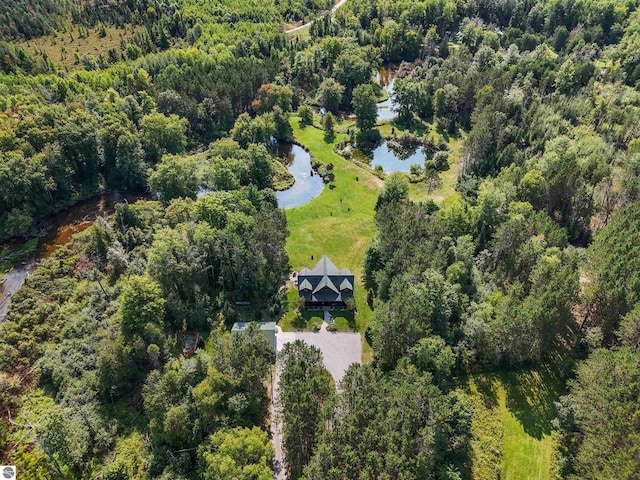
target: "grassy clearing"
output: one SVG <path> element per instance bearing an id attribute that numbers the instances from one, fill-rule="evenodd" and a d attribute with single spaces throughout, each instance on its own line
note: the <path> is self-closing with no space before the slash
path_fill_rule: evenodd
<path id="1" fill-rule="evenodd" d="M 310 31 L 310 26 L 312 25 L 308 25 L 303 28 L 286 34 L 290 40 L 294 40 L 299 41 L 309 40 L 311 38 Z M 284 29 L 288 31 L 288 28 Z"/>
<path id="2" fill-rule="evenodd" d="M 73 25 L 68 25 L 65 30 L 53 34 L 24 41 L 18 44 L 28 53 L 36 58 L 41 59 L 46 56 L 49 60 L 69 71 L 83 68 L 81 59 L 85 55 L 91 55 L 97 58 L 101 55 L 106 58 L 110 49 L 114 49 L 120 54 L 123 48 L 136 33 L 144 31 L 144 27 L 128 25 L 124 28 L 117 28 L 113 26 L 105 26 L 106 36 L 100 38 L 98 26 L 88 30 L 88 36 L 81 38 L 78 28 Z"/>
<path id="3" fill-rule="evenodd" d="M 298 116 L 291 118 L 295 139 L 309 149 L 312 155 L 325 163 L 334 164 L 335 184 L 326 187 L 321 195 L 305 205 L 286 211 L 290 234 L 287 244 L 287 250 L 293 270 L 298 270 L 305 266 L 311 267 L 324 255 L 328 255 L 339 268 L 348 267 L 356 277 L 355 295 L 357 310 L 354 320 L 355 327 L 360 333 L 364 332 L 371 319 L 372 313 L 366 301 L 366 292 L 363 282 L 363 268 L 362 264 L 365 250 L 375 234 L 374 209 L 379 191 L 382 187 L 382 182 L 369 171 L 345 159 L 334 153 L 332 143 L 326 141 L 322 131 L 313 127 L 300 128 Z M 287 312 L 281 323 L 282 329 L 291 329 L 292 312 Z M 370 358 L 372 350 L 363 338 L 363 350 L 365 359 Z M 288 294 L 290 299 L 295 298 L 295 290 L 291 289 Z M 335 139 L 336 142 L 345 136 L 338 134 Z"/>
<path id="4" fill-rule="evenodd" d="M 471 478 L 480 480 L 497 479 L 503 480 L 507 479 L 548 480 L 554 476 L 554 455 L 557 445 L 557 436 L 551 429 L 551 421 L 554 416 L 553 403 L 562 393 L 562 383 L 556 375 L 551 373 L 541 373 L 537 370 L 523 370 L 515 372 L 473 374 L 463 386 L 474 407 Z"/>

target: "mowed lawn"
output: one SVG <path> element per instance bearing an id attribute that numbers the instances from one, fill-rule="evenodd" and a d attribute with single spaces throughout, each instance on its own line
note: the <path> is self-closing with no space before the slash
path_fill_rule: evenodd
<path id="1" fill-rule="evenodd" d="M 523 370 L 512 372 L 474 374 L 463 381 L 461 387 L 473 405 L 471 468 L 470 477 L 475 480 L 546 480 L 553 478 L 557 438 L 551 429 L 551 422 L 555 415 L 553 404 L 562 393 L 562 383 L 554 372 L 538 370 Z M 355 316 L 355 327 L 362 334 L 371 320 L 372 313 L 366 302 L 362 262 L 366 248 L 375 234 L 374 209 L 383 182 L 367 170 L 335 154 L 330 143 L 325 141 L 323 131 L 314 127 L 299 128 L 299 118 L 293 116 L 292 123 L 296 140 L 305 146 L 321 161 L 334 164 L 335 186 L 332 190 L 328 185 L 320 196 L 303 206 L 286 211 L 290 233 L 287 248 L 293 270 L 297 270 L 305 266 L 312 267 L 322 255 L 328 255 L 340 268 L 347 266 L 356 276 L 356 300 L 358 312 Z M 458 140 L 450 143 L 452 154 L 450 170 L 442 174 L 444 184 L 430 195 L 435 200 L 444 204 L 458 201 L 458 195 L 453 188 L 462 141 Z M 286 330 L 291 330 L 292 308 L 279 323 Z M 370 360 L 373 352 L 363 337 L 363 361 Z M 310 313 L 305 318 L 308 328 L 320 320 Z M 291 287 L 288 293 L 290 304 L 296 298 L 297 292 Z M 425 196 L 413 190 L 410 195 L 417 201 Z M 345 319 L 343 327 L 349 328 L 351 323 Z M 345 135 L 339 134 L 333 141 L 339 141 Z"/>
<path id="2" fill-rule="evenodd" d="M 542 374 L 539 370 L 522 370 L 516 372 L 476 374 L 469 378 L 465 390 L 474 408 L 471 478 L 478 480 L 498 479 L 503 480 L 549 480 L 553 475 L 556 464 L 554 457 L 557 446 L 557 437 L 550 427 L 555 414 L 553 404 L 562 393 L 562 384 L 556 376 L 549 373 Z"/>
<path id="3" fill-rule="evenodd" d="M 355 316 L 355 325 L 360 334 L 364 332 L 371 319 L 372 313 L 366 301 L 366 292 L 363 280 L 363 260 L 365 251 L 375 233 L 374 210 L 378 194 L 384 183 L 369 171 L 349 161 L 334 153 L 331 142 L 325 141 L 324 132 L 312 126 L 300 128 L 298 116 L 291 119 L 296 141 L 307 147 L 315 157 L 324 163 L 334 165 L 335 183 L 326 186 L 322 194 L 305 205 L 286 210 L 286 214 L 290 233 L 287 243 L 287 251 L 293 271 L 306 267 L 312 268 L 323 255 L 327 255 L 339 268 L 348 267 L 356 277 L 355 294 L 357 312 Z M 283 329 L 291 329 L 290 320 L 286 316 L 282 322 Z M 364 345 L 365 356 L 370 356 L 371 351 L 369 345 Z M 338 141 L 342 137 L 338 136 L 333 141 Z"/>

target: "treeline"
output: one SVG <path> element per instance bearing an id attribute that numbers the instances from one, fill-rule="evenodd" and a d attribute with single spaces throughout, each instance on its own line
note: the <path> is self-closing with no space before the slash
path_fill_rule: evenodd
<path id="1" fill-rule="evenodd" d="M 251 103 L 259 94 L 259 87 L 274 74 L 276 62 L 268 59 L 223 57 L 214 58 L 195 49 L 162 53 L 140 59 L 135 66 L 119 66 L 103 72 L 78 72 L 69 76 L 12 77 L 10 87 L 0 99 L 4 113 L 0 118 L 3 130 L 2 161 L 0 168 L 0 239 L 28 233 L 34 221 L 104 189 L 140 189 L 146 186 L 146 170 L 160 161 L 165 153 L 176 154 L 216 139 L 232 128 L 237 115 L 251 108 Z"/>
<path id="2" fill-rule="evenodd" d="M 285 345 L 278 358 L 281 370 L 279 398 L 283 421 L 283 443 L 290 479 L 394 478 L 455 480 L 468 477 L 469 471 L 469 448 L 472 409 L 465 397 L 447 387 L 444 381 L 449 375 L 453 356 L 451 349 L 437 342 L 422 341 L 392 373 L 385 372 L 376 365 L 351 365 L 340 383 L 337 395 L 330 374 L 323 368 L 321 351 L 299 340 Z"/>
<path id="3" fill-rule="evenodd" d="M 395 375 L 410 362 L 446 384 L 452 374 L 526 366 L 554 366 L 568 380 L 569 394 L 557 403 L 554 425 L 563 438 L 559 470 L 564 478 L 601 478 L 601 473 L 618 478 L 635 478 L 639 467 L 633 456 L 638 397 L 635 365 L 638 360 L 639 309 L 637 244 L 640 208 L 637 202 L 614 213 L 608 225 L 600 230 L 586 251 L 569 245 L 567 232 L 544 211 L 536 211 L 527 201 L 487 202 L 488 187 L 481 187 L 478 203 L 438 207 L 431 202 L 415 203 L 408 200 L 408 185 L 402 175 L 394 174 L 388 177 L 375 214 L 379 233 L 367 251 L 365 262 L 366 280 L 371 289 L 369 297 L 375 305 L 374 318 L 367 334 L 374 349 L 374 365 Z M 326 466 L 328 452 L 340 451 L 337 437 L 322 457 Z M 489 205 L 507 209 L 502 216 Z M 580 276 L 587 278 L 589 283 L 581 289 Z M 372 393 L 365 402 L 371 405 Z"/>
<path id="4" fill-rule="evenodd" d="M 0 35 L 4 40 L 15 39 L 29 39 L 49 34 L 56 30 L 64 29 L 68 22 L 89 27 L 97 25 L 101 23 L 120 26 L 127 24 L 142 24 L 148 21 L 153 21 L 164 15 L 171 16 L 176 10 L 175 2 L 162 0 L 153 0 L 114 2 L 110 2 L 106 0 L 93 1 L 81 0 L 57 0 L 53 1 L 41 0 L 2 0 L 0 4 Z"/>
<path id="5" fill-rule="evenodd" d="M 12 300 L 12 308 L 0 327 L 2 332 L 0 397 L 5 421 L 0 431 L 0 444 L 7 446 L 4 457 L 20 467 L 23 475 L 34 479 L 99 477 L 113 479 L 231 478 L 249 470 L 258 479 L 271 479 L 273 450 L 266 433 L 267 385 L 275 355 L 271 345 L 257 328 L 231 337 L 227 328 L 238 319 L 260 319 L 266 311 L 275 316 L 281 307 L 276 295 L 289 270 L 285 251 L 286 221 L 271 190 L 257 183 L 269 181 L 269 158 L 262 146 L 246 152 L 231 141 L 219 142 L 206 154 L 205 170 L 216 179 L 225 178 L 216 171 L 244 173 L 242 185 L 211 185 L 216 190 L 199 198 L 166 188 L 164 168 L 173 168 L 172 182 L 182 189 L 188 158 L 169 166 L 177 157 L 166 157 L 151 178 L 161 193 L 163 202 L 147 201 L 118 205 L 112 218 L 98 220 L 94 226 L 41 265 Z M 199 349 L 191 358 L 183 358 L 180 332 L 200 331 Z M 249 301 L 252 306 L 240 313 L 236 301 Z M 245 172 L 244 158 L 252 158 L 257 164 Z M 256 168 L 261 156 L 268 171 Z"/>

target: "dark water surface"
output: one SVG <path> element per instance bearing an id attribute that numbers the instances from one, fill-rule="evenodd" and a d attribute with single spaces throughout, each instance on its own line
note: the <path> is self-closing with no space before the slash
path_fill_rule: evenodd
<path id="1" fill-rule="evenodd" d="M 34 270 L 39 260 L 49 257 L 60 247 L 68 243 L 74 234 L 81 232 L 91 226 L 99 216 L 109 215 L 115 211 L 115 205 L 124 202 L 134 202 L 140 199 L 150 198 L 143 194 L 123 194 L 119 192 L 113 192 L 100 195 L 81 202 L 57 214 L 44 219 L 41 224 L 45 230 L 44 235 L 39 238 L 38 246 L 32 258 L 15 267 L 5 275 L 3 283 L 0 287 L 0 322 L 4 319 L 10 303 L 12 295 L 19 289 Z M 18 242 L 13 241 L 10 245 L 14 249 L 21 246 Z"/>
<path id="2" fill-rule="evenodd" d="M 301 147 L 297 145 L 284 142 L 279 142 L 278 147 L 278 152 L 280 156 L 284 158 L 288 171 L 295 177 L 295 182 L 292 187 L 286 190 L 276 192 L 276 197 L 281 208 L 287 209 L 300 206 L 319 196 L 322 192 L 325 186 L 324 182 L 320 176 L 312 170 L 310 154 Z"/>
<path id="3" fill-rule="evenodd" d="M 125 194 L 118 192 L 113 192 L 100 195 L 81 202 L 45 220 L 47 230 L 44 236 L 40 237 L 36 254 L 36 260 L 49 257 L 60 247 L 68 243 L 74 234 L 83 231 L 92 225 L 99 216 L 105 216 L 114 213 L 116 204 L 126 202 L 133 203 L 140 199 L 149 199 L 149 195 L 139 194 Z"/>

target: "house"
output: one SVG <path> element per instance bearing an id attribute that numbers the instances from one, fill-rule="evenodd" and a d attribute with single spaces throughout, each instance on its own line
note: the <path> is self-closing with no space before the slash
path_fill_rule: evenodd
<path id="1" fill-rule="evenodd" d="M 276 338 L 276 322 L 255 322 L 258 326 L 261 332 L 266 336 L 275 352 L 277 347 Z M 234 334 L 239 333 L 247 329 L 252 322 L 237 322 L 232 326 L 231 333 Z"/>
<path id="2" fill-rule="evenodd" d="M 304 297 L 306 302 L 306 306 L 311 308 L 315 307 L 332 306 L 344 307 L 348 298 L 352 298 L 354 289 L 354 276 L 348 268 L 339 269 L 327 256 L 323 256 L 317 264 L 312 269 L 304 268 L 297 273 L 298 288 L 299 296 Z"/>

